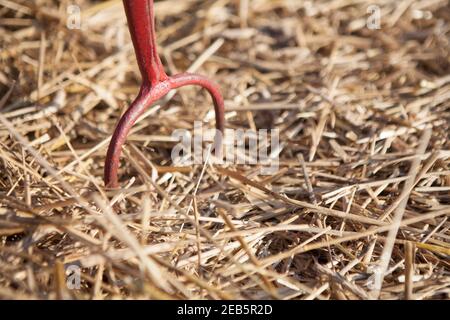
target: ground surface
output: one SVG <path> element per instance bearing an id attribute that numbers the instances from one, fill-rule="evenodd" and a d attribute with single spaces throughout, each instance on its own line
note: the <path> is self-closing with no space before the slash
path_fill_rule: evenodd
<path id="1" fill-rule="evenodd" d="M 136 126 L 124 150 L 121 172 L 122 190 L 105 190 L 102 179 L 106 149 L 117 120 L 138 91 L 140 80 L 120 1 L 73 1 L 81 7 L 81 29 L 70 29 L 77 24 L 74 7 L 67 18 L 68 1 L 0 1 L 0 298 L 79 299 L 143 298 L 352 299 L 383 298 L 448 299 L 450 292 L 450 221 L 450 151 L 449 132 L 450 110 L 450 10 L 449 1 L 343 1 L 271 1 L 265 0 L 161 1 L 156 4 L 158 38 L 163 62 L 170 75 L 188 69 L 210 76 L 221 86 L 226 102 L 226 128 L 261 129 L 280 129 L 279 171 L 263 176 L 259 165 L 198 165 L 183 168 L 173 166 L 170 155 L 175 142 L 170 136 L 175 129 L 192 129 L 195 120 L 202 120 L 205 127 L 214 127 L 214 116 L 208 96 L 196 88 L 182 89 L 173 98 L 154 106 Z"/>

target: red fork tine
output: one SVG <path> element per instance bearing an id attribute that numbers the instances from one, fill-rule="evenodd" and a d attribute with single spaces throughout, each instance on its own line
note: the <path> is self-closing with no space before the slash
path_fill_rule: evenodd
<path id="1" fill-rule="evenodd" d="M 119 187 L 118 172 L 122 147 L 125 142 L 129 132 L 139 117 L 156 101 L 160 99 L 167 94 L 170 90 L 189 85 L 197 85 L 202 87 L 210 93 L 214 104 L 216 117 L 216 129 L 222 133 L 224 130 L 224 102 L 218 86 L 210 80 L 200 75 L 186 73 L 178 75 L 172 77 L 168 77 L 164 70 L 157 51 L 153 0 L 123 0 L 131 35 L 139 67 L 142 77 L 142 83 L 139 94 L 119 121 L 111 140 L 106 157 L 104 177 L 105 185 L 109 188 L 115 188 Z"/>

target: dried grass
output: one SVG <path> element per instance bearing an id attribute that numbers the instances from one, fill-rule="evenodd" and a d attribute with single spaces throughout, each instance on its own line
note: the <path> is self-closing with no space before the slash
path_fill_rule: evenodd
<path id="1" fill-rule="evenodd" d="M 208 96 L 194 88 L 181 90 L 148 111 L 133 130 L 125 149 L 121 172 L 123 187 L 120 191 L 104 190 L 102 179 L 105 151 L 115 124 L 138 90 L 139 76 L 120 1 L 77 1 L 83 12 L 83 30 L 66 29 L 66 1 L 36 0 L 0 1 L 0 298 L 47 299 L 111 299 L 115 298 L 194 299 L 448 299 L 450 295 L 450 139 L 450 5 L 448 0 L 395 1 L 389 0 L 370 1 L 381 8 L 381 30 L 370 30 L 366 26 L 368 4 L 364 1 L 299 1 L 277 0 L 158 1 L 156 5 L 158 35 L 163 61 L 171 74 L 188 69 L 211 76 L 222 86 L 227 108 L 226 120 L 229 128 L 279 128 L 281 135 L 280 170 L 272 176 L 261 175 L 260 167 L 205 165 L 181 168 L 171 165 L 172 132 L 177 128 L 192 129 L 194 120 L 200 119 L 212 127 L 214 117 Z M 64 268 L 73 265 L 82 266 L 81 289 L 69 290 L 65 284 Z"/>

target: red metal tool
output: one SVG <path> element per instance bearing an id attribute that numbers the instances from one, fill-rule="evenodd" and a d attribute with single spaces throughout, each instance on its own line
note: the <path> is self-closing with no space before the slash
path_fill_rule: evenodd
<path id="1" fill-rule="evenodd" d="M 216 129 L 223 133 L 224 127 L 224 103 L 218 87 L 215 83 L 200 75 L 185 73 L 169 77 L 165 72 L 157 51 L 153 0 L 123 0 L 129 27 L 138 63 L 142 77 L 142 83 L 139 94 L 120 120 L 112 137 L 108 150 L 105 163 L 104 181 L 106 186 L 110 188 L 116 188 L 119 186 L 118 179 L 118 171 L 122 146 L 125 142 L 128 134 L 130 130 L 139 117 L 156 101 L 160 99 L 173 89 L 188 85 L 198 85 L 208 90 L 214 102 L 216 118 Z"/>

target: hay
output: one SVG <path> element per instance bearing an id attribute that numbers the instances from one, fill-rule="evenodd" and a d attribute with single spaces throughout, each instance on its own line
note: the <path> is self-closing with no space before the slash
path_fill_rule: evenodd
<path id="1" fill-rule="evenodd" d="M 213 127 L 214 117 L 208 96 L 196 88 L 184 89 L 149 110 L 134 128 L 126 146 L 120 173 L 123 187 L 119 192 L 103 189 L 103 163 L 110 136 L 118 119 L 137 92 L 140 80 L 121 4 L 118 0 L 102 2 L 81 0 L 82 30 L 66 28 L 68 1 L 0 1 L 0 298 L 51 299 L 113 299 L 118 298 L 187 299 L 448 299 L 450 295 L 450 223 L 450 130 L 450 5 L 448 0 L 397 1 L 382 0 L 370 2 L 381 10 L 381 29 L 368 29 L 368 5 L 363 1 L 291 1 L 276 0 L 160 1 L 156 3 L 158 38 L 164 63 L 170 74 L 189 69 L 209 76 L 221 85 L 227 104 L 227 128 L 280 129 L 280 170 L 271 176 L 262 175 L 258 165 L 198 165 L 180 168 L 171 164 L 172 132 L 177 129 L 193 129 L 194 120 L 202 120 L 205 126 Z M 80 288 L 68 288 L 67 281 L 73 266 L 81 268 Z"/>

